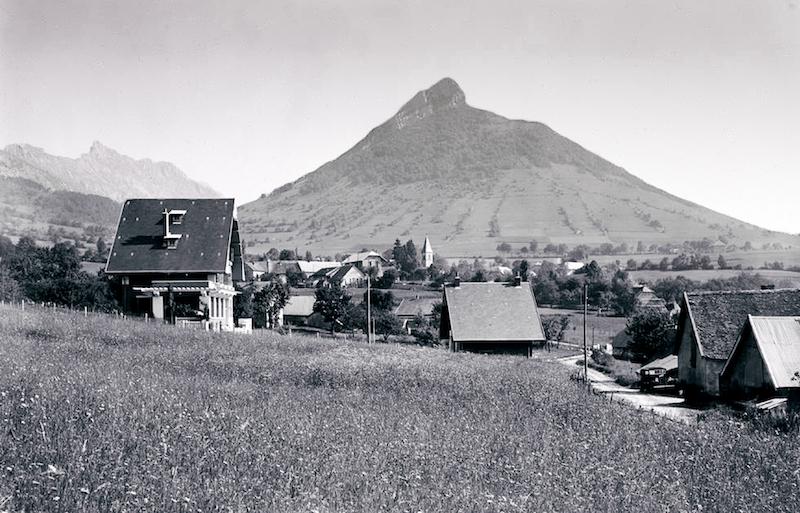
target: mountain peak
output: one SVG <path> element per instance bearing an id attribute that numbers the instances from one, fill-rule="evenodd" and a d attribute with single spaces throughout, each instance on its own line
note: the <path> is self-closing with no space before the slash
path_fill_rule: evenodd
<path id="1" fill-rule="evenodd" d="M 444 110 L 456 108 L 465 104 L 465 94 L 458 84 L 452 79 L 447 77 L 440 80 L 429 88 L 419 92 L 399 110 L 395 117 L 397 127 L 401 129 L 416 119 L 421 119 L 437 112 Z"/>
<path id="2" fill-rule="evenodd" d="M 116 153 L 116 151 L 104 145 L 100 141 L 95 140 L 92 144 L 90 148 L 89 154 L 95 156 L 104 156 Z"/>

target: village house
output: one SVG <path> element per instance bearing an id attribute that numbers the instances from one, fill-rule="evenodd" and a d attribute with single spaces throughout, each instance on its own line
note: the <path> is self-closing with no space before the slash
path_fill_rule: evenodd
<path id="1" fill-rule="evenodd" d="M 395 315 L 400 319 L 404 329 L 410 333 L 412 329 L 417 328 L 416 323 L 417 317 L 420 316 L 427 321 L 430 321 L 433 316 L 433 311 L 434 305 L 440 302 L 442 298 L 436 297 L 419 297 L 415 298 L 403 298 L 394 310 Z"/>
<path id="2" fill-rule="evenodd" d="M 643 284 L 638 284 L 631 287 L 634 295 L 634 305 L 636 310 L 644 310 L 649 309 L 663 311 L 668 311 L 666 303 L 663 299 L 657 296 L 651 288 Z"/>
<path id="3" fill-rule="evenodd" d="M 234 199 L 128 199 L 123 205 L 117 229 L 106 266 L 106 273 L 118 279 L 122 286 L 121 304 L 126 313 L 174 322 L 178 319 L 200 322 L 206 320 L 212 329 L 233 330 L 233 299 L 236 293 L 232 282 L 244 280 L 244 266 L 237 222 L 234 216 Z"/>
<path id="4" fill-rule="evenodd" d="M 367 279 L 366 274 L 360 270 L 356 265 L 349 264 L 338 267 L 331 267 L 322 269 L 312 275 L 307 281 L 307 285 L 314 288 L 328 286 L 335 284 L 343 288 L 356 287 L 361 287 L 365 286 Z"/>
<path id="5" fill-rule="evenodd" d="M 519 276 L 511 283 L 494 282 L 462 283 L 457 276 L 455 281 L 444 288 L 442 303 L 442 316 L 440 326 L 440 339 L 446 342 L 451 351 L 468 351 L 486 353 L 499 353 L 522 354 L 530 356 L 534 347 L 544 345 L 546 339 L 533 292 L 528 283 L 521 283 Z"/>
<path id="6" fill-rule="evenodd" d="M 354 265 L 363 272 L 371 274 L 375 277 L 380 277 L 383 275 L 385 268 L 389 264 L 388 260 L 378 253 L 374 251 L 368 251 L 351 254 L 341 262 L 343 266 L 349 264 Z"/>
<path id="7" fill-rule="evenodd" d="M 749 316 L 720 375 L 720 393 L 724 398 L 737 400 L 764 399 L 775 397 L 788 397 L 796 403 L 800 398 L 800 317 L 771 317 Z"/>
<path id="8" fill-rule="evenodd" d="M 285 325 L 304 326 L 314 312 L 313 308 L 316 301 L 315 295 L 297 295 L 290 297 L 283 309 L 283 321 Z"/>
<path id="9" fill-rule="evenodd" d="M 676 338 L 676 353 L 678 357 L 678 372 L 680 385 L 688 396 L 703 396 L 718 397 L 720 393 L 720 375 L 739 337 L 739 333 L 750 316 L 800 316 L 800 289 L 779 290 L 724 291 L 684 293 L 678 323 Z"/>

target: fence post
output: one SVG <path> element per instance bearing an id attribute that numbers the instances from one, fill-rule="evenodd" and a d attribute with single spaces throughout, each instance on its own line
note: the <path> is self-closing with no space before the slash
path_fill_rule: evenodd
<path id="1" fill-rule="evenodd" d="M 84 306 L 84 317 L 88 317 L 88 307 Z"/>
<path id="2" fill-rule="evenodd" d="M 145 312 L 145 322 L 148 323 L 149 321 L 149 316 L 147 312 Z"/>
<path id="3" fill-rule="evenodd" d="M 25 300 L 23 300 L 25 299 L 21 300 L 21 308 L 23 312 L 25 309 Z"/>

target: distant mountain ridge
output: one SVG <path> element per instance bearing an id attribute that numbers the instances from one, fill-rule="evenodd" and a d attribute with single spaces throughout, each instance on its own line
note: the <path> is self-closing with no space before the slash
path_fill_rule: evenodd
<path id="1" fill-rule="evenodd" d="M 135 160 L 95 141 L 88 152 L 75 159 L 48 154 L 43 149 L 25 144 L 12 144 L 0 151 L 0 176 L 22 177 L 52 190 L 65 190 L 103 196 L 119 201 L 133 197 L 219 197 L 218 193 L 208 186 L 193 180 L 173 164 L 166 162 L 155 162 L 149 159 Z"/>
<path id="2" fill-rule="evenodd" d="M 112 236 L 120 211 L 120 202 L 127 198 L 142 197 L 219 197 L 218 193 L 206 185 L 192 180 L 173 164 L 146 159 L 135 160 L 95 141 L 87 153 L 75 159 L 48 154 L 43 149 L 24 144 L 10 145 L 0 151 L 0 235 L 20 236 L 29 235 L 44 241 L 59 239 L 90 240 L 101 236 L 108 239 Z"/>
<path id="3" fill-rule="evenodd" d="M 262 198 L 238 208 L 244 235 L 258 250 L 287 247 L 332 252 L 390 245 L 395 238 L 423 239 L 427 233 L 437 251 L 447 256 L 493 255 L 499 242 L 525 245 L 530 241 L 595 245 L 606 243 L 675 243 L 707 237 L 725 244 L 776 242 L 786 245 L 800 245 L 799 237 L 764 230 L 662 191 L 539 123 L 511 119 L 467 105 L 464 92 L 453 79 L 446 78 L 416 94 L 389 119 L 369 132 L 362 140 L 335 160 Z"/>

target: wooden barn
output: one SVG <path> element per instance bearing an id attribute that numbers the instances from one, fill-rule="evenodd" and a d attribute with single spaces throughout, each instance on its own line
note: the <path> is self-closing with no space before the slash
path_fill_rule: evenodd
<path id="1" fill-rule="evenodd" d="M 121 303 L 126 313 L 174 322 L 178 319 L 198 322 L 207 321 L 212 329 L 233 330 L 233 299 L 236 293 L 232 282 L 244 280 L 244 265 L 233 199 L 128 199 L 123 205 L 117 229 L 106 266 L 106 273 L 118 279 L 122 287 Z"/>
<path id="2" fill-rule="evenodd" d="M 732 352 L 720 375 L 720 390 L 723 397 L 736 400 L 765 399 L 778 396 L 800 399 L 800 317 L 767 317 L 749 316 L 734 347 Z"/>
<path id="3" fill-rule="evenodd" d="M 521 283 L 518 277 L 511 283 L 489 282 L 471 283 L 461 283 L 457 277 L 454 283 L 446 286 L 443 293 L 440 332 L 440 339 L 447 342 L 451 351 L 468 351 L 486 353 L 501 353 L 530 355 L 534 347 L 543 345 L 546 341 L 534 295 L 528 283 Z"/>
<path id="4" fill-rule="evenodd" d="M 785 289 L 780 290 L 724 291 L 685 293 L 682 300 L 676 337 L 676 352 L 678 359 L 678 372 L 680 385 L 689 397 L 704 396 L 716 397 L 720 395 L 719 377 L 738 338 L 740 330 L 750 316 L 800 316 L 800 289 Z"/>

